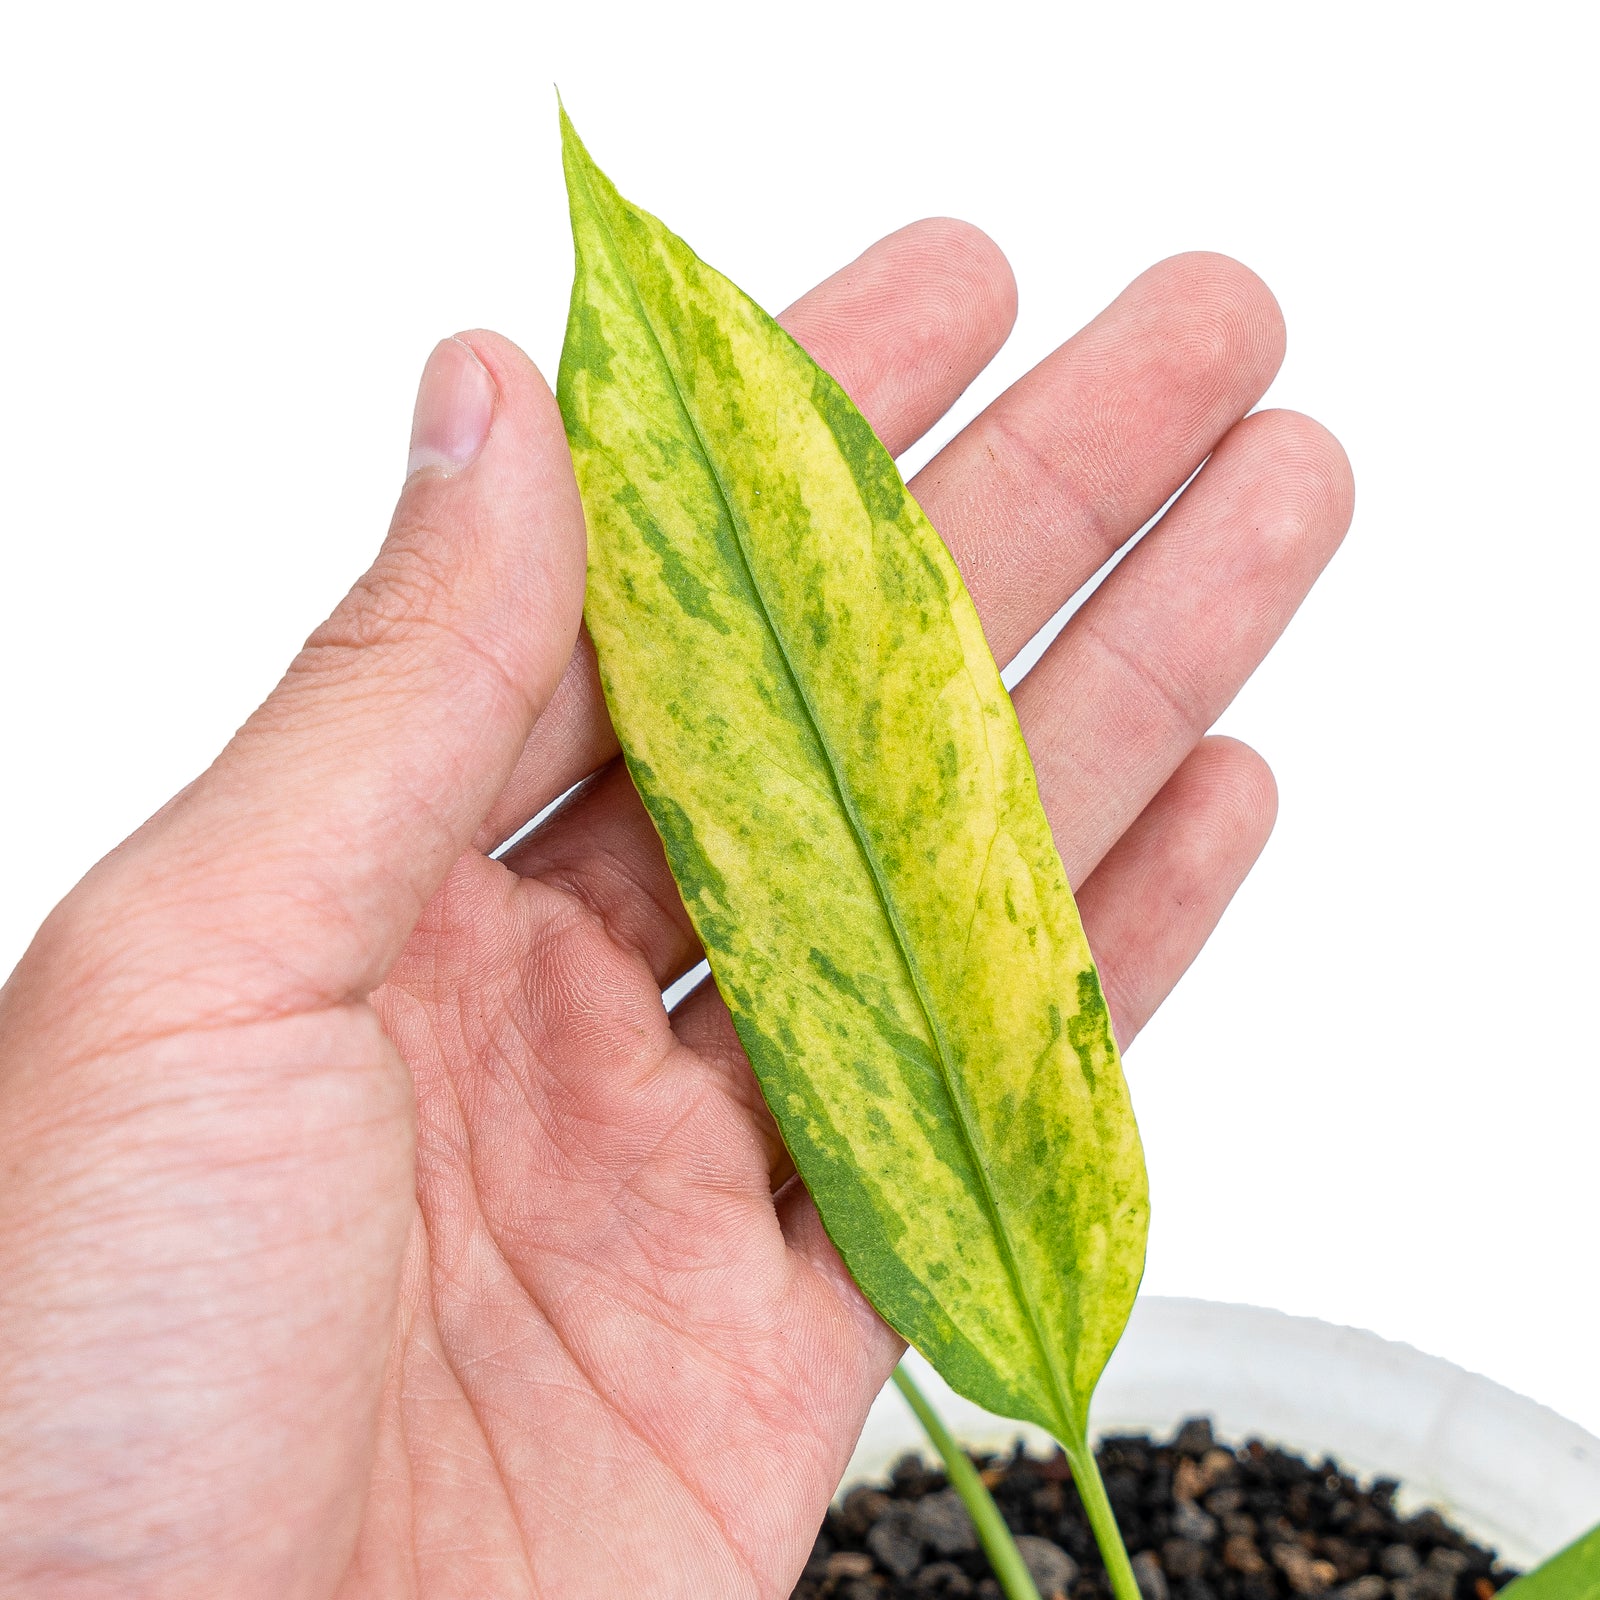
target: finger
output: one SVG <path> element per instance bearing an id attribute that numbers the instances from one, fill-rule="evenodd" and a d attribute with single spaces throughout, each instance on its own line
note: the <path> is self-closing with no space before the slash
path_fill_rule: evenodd
<path id="1" fill-rule="evenodd" d="M 141 903 L 163 917 L 163 969 L 226 975 L 216 986 L 243 1006 L 310 1007 L 364 994 L 379 982 L 422 908 L 472 837 L 572 654 L 581 603 L 584 553 L 582 516 L 559 412 L 539 373 L 518 349 L 493 334 L 475 333 L 442 343 L 429 358 L 419 393 L 410 470 L 386 541 L 374 565 L 296 658 L 282 682 L 207 772 L 108 863 L 116 904 Z"/>
<path id="2" fill-rule="evenodd" d="M 1348 462 L 1336 439 L 1312 420 L 1291 412 L 1262 412 L 1245 419 L 1231 432 L 1167 516 L 1108 576 L 1015 690 L 1014 700 L 1070 881 L 1082 882 L 1230 702 L 1283 630 L 1348 528 L 1354 495 Z"/>
<path id="3" fill-rule="evenodd" d="M 1213 736 L 1195 748 L 1083 884 L 1076 899 L 1099 969 L 1117 1041 L 1125 1051 L 1196 958 L 1267 842 L 1277 815 L 1277 791 L 1270 769 L 1257 753 L 1237 740 Z"/>
<path id="4" fill-rule="evenodd" d="M 1258 277 L 1228 257 L 1199 253 L 1174 257 L 1147 270 L 1090 324 L 1003 394 L 930 462 L 911 484 L 913 493 L 949 546 L 977 605 L 991 650 L 1005 664 L 1111 555 L 1149 520 L 1265 391 L 1282 361 L 1285 331 L 1277 303 Z"/>
<path id="5" fill-rule="evenodd" d="M 778 320 L 843 387 L 894 455 L 907 448 L 948 409 L 1000 348 L 1015 321 L 1016 286 L 1002 253 L 980 230 L 952 219 L 931 219 L 908 225 L 880 241 L 781 314 Z M 490 810 L 476 841 L 483 850 L 495 847 L 558 795 L 616 755 L 617 745 L 601 695 L 591 647 L 585 635 L 551 704 L 535 729 L 510 781 Z"/>

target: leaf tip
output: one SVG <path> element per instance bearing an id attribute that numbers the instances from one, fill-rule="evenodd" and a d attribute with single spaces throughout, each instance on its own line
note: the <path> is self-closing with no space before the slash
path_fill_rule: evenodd
<path id="1" fill-rule="evenodd" d="M 569 193 L 569 200 L 576 210 L 579 191 L 588 191 L 592 197 L 593 180 L 600 174 L 566 110 L 557 87 L 558 116 L 562 142 L 563 166 Z"/>
<path id="2" fill-rule="evenodd" d="M 575 234 L 581 231 L 579 218 L 614 217 L 630 209 L 589 152 L 560 100 L 558 90 L 558 111 L 562 137 L 562 162 Z"/>
<path id="3" fill-rule="evenodd" d="M 584 150 L 584 141 L 578 138 L 578 131 L 573 125 L 573 118 L 566 116 L 566 102 L 562 98 L 562 91 L 559 84 L 555 88 L 555 117 L 562 133 L 562 155 L 570 160 L 573 150 Z"/>
<path id="4" fill-rule="evenodd" d="M 557 87 L 558 117 L 562 141 L 564 160 L 569 169 L 575 164 L 593 170 L 594 164 L 566 109 Z"/>

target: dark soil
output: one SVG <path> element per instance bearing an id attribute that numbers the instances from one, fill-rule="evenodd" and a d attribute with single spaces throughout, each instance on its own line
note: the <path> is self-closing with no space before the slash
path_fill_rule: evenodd
<path id="1" fill-rule="evenodd" d="M 1097 1451 L 1101 1471 L 1146 1600 L 1280 1600 L 1318 1594 L 1333 1600 L 1488 1600 L 1517 1575 L 1430 1510 L 1402 1518 L 1392 1506 L 1398 1485 L 1385 1479 L 1363 1486 L 1327 1458 L 1316 1465 L 1253 1440 L 1238 1449 L 1217 1444 L 1208 1421 L 1196 1419 L 1165 1444 L 1144 1437 L 1108 1438 Z M 881 1488 L 857 1487 L 829 1511 L 792 1600 L 1001 1600 L 967 1513 L 943 1474 L 908 1456 Z M 1104 1600 L 1111 1594 L 1064 1458 L 1028 1457 L 1019 1447 L 1011 1456 L 975 1458 L 1046 1600 Z"/>

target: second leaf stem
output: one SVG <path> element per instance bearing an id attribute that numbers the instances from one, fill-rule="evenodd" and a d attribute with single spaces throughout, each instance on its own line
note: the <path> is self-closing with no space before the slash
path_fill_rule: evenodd
<path id="1" fill-rule="evenodd" d="M 1012 1533 L 977 1470 L 902 1364 L 893 1374 L 895 1384 L 913 1410 L 944 1461 L 948 1478 L 964 1503 L 1007 1600 L 1039 1600 L 1038 1590 L 1019 1552 Z M 1093 1450 L 1084 1438 L 1063 1446 L 1082 1503 L 1105 1566 L 1115 1600 L 1144 1600 L 1106 1493 Z"/>
<path id="2" fill-rule="evenodd" d="M 910 1405 L 944 1461 L 947 1476 L 966 1506 L 995 1576 L 1008 1600 L 1040 1600 L 1039 1592 L 1019 1552 L 1010 1529 L 974 1465 L 921 1392 L 902 1364 L 893 1374 L 895 1384 Z"/>

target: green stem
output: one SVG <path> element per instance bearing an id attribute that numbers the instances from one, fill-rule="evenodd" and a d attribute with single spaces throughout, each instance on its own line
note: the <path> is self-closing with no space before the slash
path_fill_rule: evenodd
<path id="1" fill-rule="evenodd" d="M 956 1442 L 902 1364 L 893 1374 L 895 1383 L 915 1413 L 943 1460 L 949 1480 L 966 1506 L 995 1575 L 1008 1600 L 1040 1600 L 1039 1593 L 995 1501 L 963 1449 Z"/>
<path id="2" fill-rule="evenodd" d="M 1094 1453 L 1085 1439 L 1064 1447 L 1077 1488 L 1108 1575 L 1115 1600 L 1143 1600 L 1109 1502 Z"/>
<path id="3" fill-rule="evenodd" d="M 944 1461 L 948 1477 L 967 1508 L 998 1581 L 1009 1600 L 1039 1600 L 1038 1591 L 1018 1551 L 1012 1534 L 982 1479 L 903 1365 L 896 1368 L 893 1380 L 917 1416 Z M 1093 1453 L 1085 1439 L 1063 1447 L 1116 1600 L 1143 1600 L 1134 1574 Z"/>

